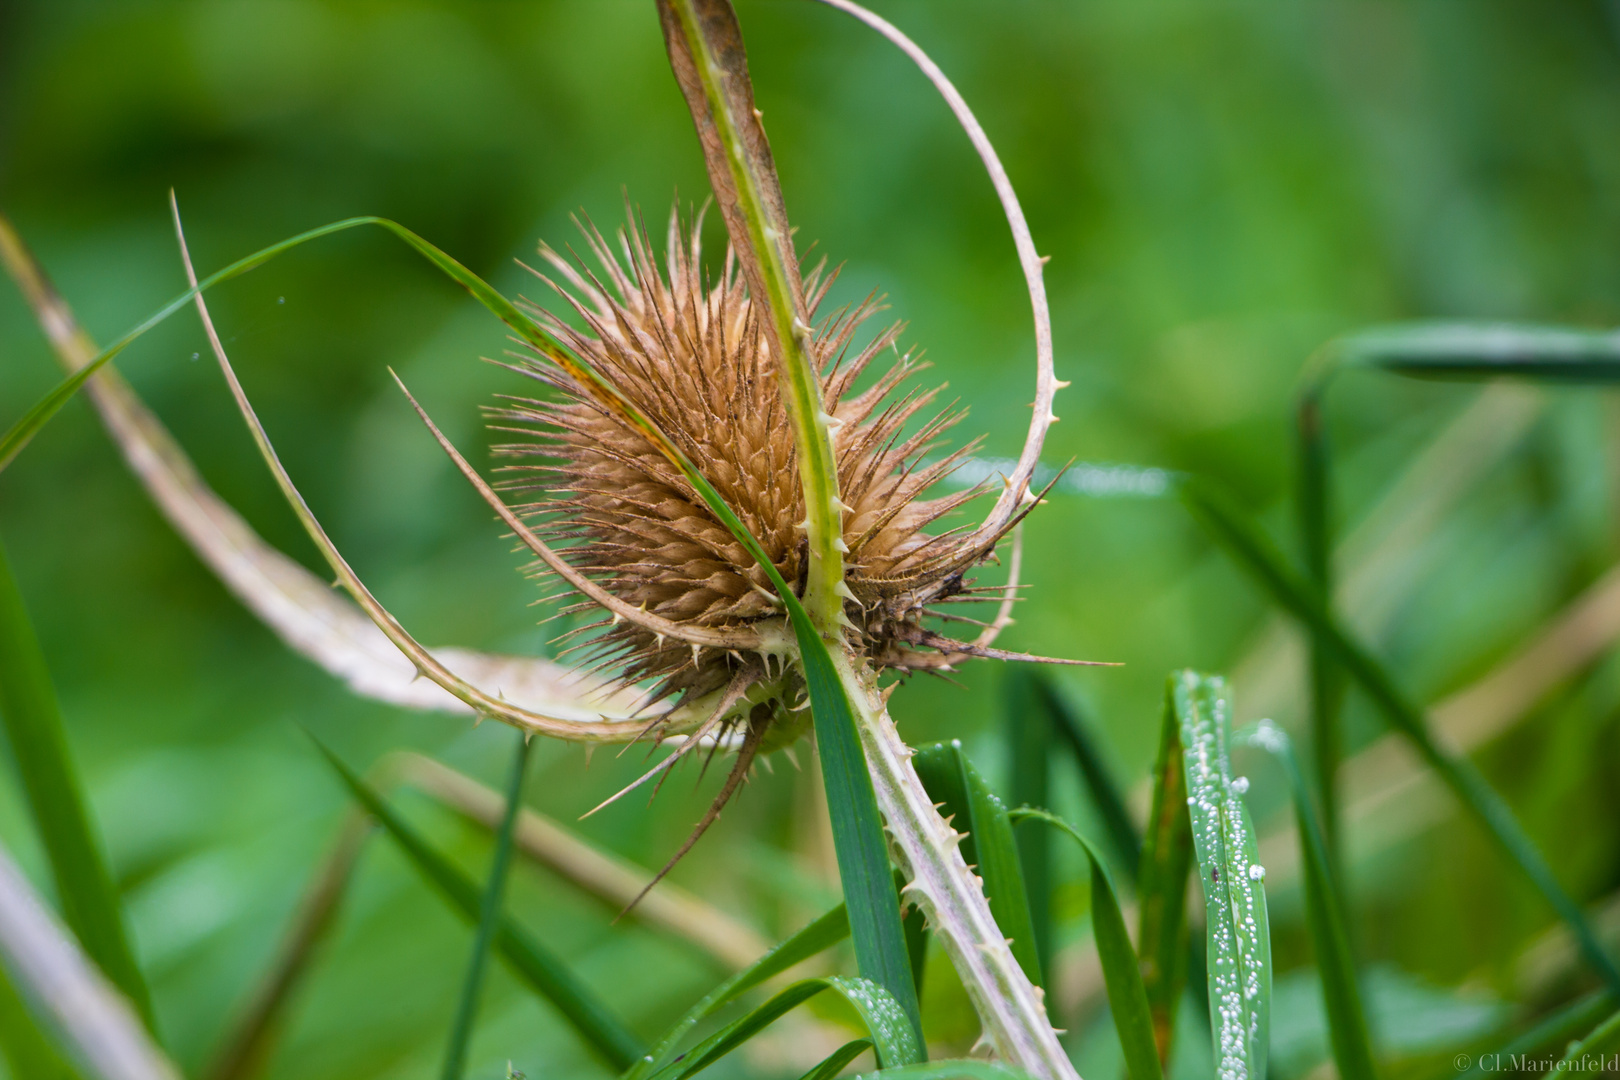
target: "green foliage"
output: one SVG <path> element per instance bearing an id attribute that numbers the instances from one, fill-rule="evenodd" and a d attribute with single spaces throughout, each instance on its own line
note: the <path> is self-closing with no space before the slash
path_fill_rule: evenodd
<path id="1" fill-rule="evenodd" d="M 1143 982 L 1152 1020 L 1153 1032 L 1161 1064 L 1168 1064 L 1177 1011 L 1187 978 L 1189 938 L 1186 910 L 1189 877 L 1193 860 L 1193 841 L 1176 698 L 1176 679 L 1171 675 L 1165 688 L 1158 755 L 1153 770 L 1151 815 L 1136 880 L 1140 912 L 1138 941 Z"/>
<path id="2" fill-rule="evenodd" d="M 1137 954 L 1133 948 L 1108 867 L 1098 850 L 1069 823 L 1045 810 L 1021 809 L 1014 812 L 1015 819 L 1044 822 L 1067 834 L 1081 846 L 1090 864 L 1093 929 L 1115 1027 L 1118 1034 L 1131 1080 L 1160 1080 L 1163 1072 L 1155 1039 L 1155 1026 Z"/>
<path id="3" fill-rule="evenodd" d="M 120 900 L 93 831 L 92 820 L 68 745 L 59 707 L 43 655 L 4 550 L 0 548 L 0 715 L 37 831 L 48 856 L 65 922 L 109 980 L 131 1000 L 150 1029 L 154 1024 L 147 985 L 129 946 Z"/>
<path id="4" fill-rule="evenodd" d="M 40 1030 L 28 1006 L 11 982 L 4 969 L 0 966 L 0 1055 L 9 1067 L 13 1076 L 42 1080 L 76 1080 L 78 1074 L 58 1052 L 44 1032 Z"/>
<path id="5" fill-rule="evenodd" d="M 1235 741 L 1261 748 L 1274 756 L 1282 766 L 1290 786 L 1302 858 L 1307 923 L 1320 976 L 1335 1062 L 1340 1076 L 1348 1080 L 1375 1080 L 1377 1074 L 1344 914 L 1348 906 L 1333 875 L 1323 832 L 1310 792 L 1286 734 L 1267 720 L 1236 734 Z"/>
<path id="6" fill-rule="evenodd" d="M 551 1002 L 591 1047 L 617 1069 L 623 1070 L 643 1056 L 643 1047 L 610 1010 L 575 974 L 529 935 L 510 916 L 502 915 L 491 944 L 517 975 L 539 994 Z M 323 744 L 316 744 L 355 799 L 376 819 L 424 877 L 468 923 L 479 926 L 482 903 L 476 884 L 438 852 L 388 806 L 378 794 Z"/>

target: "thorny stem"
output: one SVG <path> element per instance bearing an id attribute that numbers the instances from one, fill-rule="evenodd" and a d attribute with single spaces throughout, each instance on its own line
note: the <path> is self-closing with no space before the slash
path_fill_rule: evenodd
<path id="1" fill-rule="evenodd" d="M 983 1024 L 985 1037 L 1000 1060 L 1043 1080 L 1080 1080 L 1046 1014 L 1042 991 L 1033 985 L 1013 957 L 1009 944 L 991 915 L 982 880 L 969 869 L 959 849 L 960 835 L 939 815 L 910 762 L 915 752 L 901 738 L 870 675 L 843 651 L 833 654 L 841 680 L 853 706 L 863 749 L 889 835 L 892 853 L 908 880 L 903 896 L 922 910 L 960 978 Z"/>

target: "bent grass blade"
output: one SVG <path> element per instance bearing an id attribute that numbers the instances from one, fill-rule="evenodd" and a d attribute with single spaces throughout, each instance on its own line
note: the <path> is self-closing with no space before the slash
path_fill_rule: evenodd
<path id="1" fill-rule="evenodd" d="M 921 1045 L 914 1032 L 910 1019 L 896 1000 L 869 979 L 834 976 L 806 979 L 792 985 L 743 1017 L 726 1026 L 698 1045 L 692 1051 L 657 1075 L 658 1080 L 684 1080 L 699 1073 L 745 1043 L 787 1012 L 828 989 L 840 994 L 855 1010 L 865 1028 L 880 1067 L 911 1065 L 921 1060 Z"/>
<path id="2" fill-rule="evenodd" d="M 1567 894 L 1513 812 L 1468 759 L 1445 750 L 1432 737 L 1421 711 L 1406 698 L 1385 668 L 1343 628 L 1336 616 L 1324 607 L 1313 589 L 1300 580 L 1256 525 L 1236 509 L 1228 496 L 1204 482 L 1182 477 L 1177 490 L 1184 505 L 1281 606 L 1332 647 L 1345 670 L 1383 712 L 1393 727 L 1412 742 L 1426 762 L 1480 823 L 1510 861 L 1519 868 L 1572 930 L 1587 961 L 1610 987 L 1620 992 L 1620 969 L 1601 946 L 1580 906 Z"/>
<path id="3" fill-rule="evenodd" d="M 1042 809 L 1022 808 L 1012 812 L 1013 821 L 1039 821 L 1056 828 L 1076 841 L 1086 854 L 1091 869 L 1092 915 L 1094 937 L 1103 971 L 1108 1000 L 1130 1080 L 1162 1080 L 1163 1073 L 1155 1036 L 1155 1027 L 1137 954 L 1131 945 L 1124 918 L 1108 867 L 1097 848 L 1064 819 Z"/>
<path id="4" fill-rule="evenodd" d="M 491 944 L 518 977 L 557 1008 L 593 1050 L 619 1071 L 627 1068 L 644 1054 L 641 1044 L 611 1011 L 562 961 L 548 952 L 509 916 L 502 916 Z M 386 831 L 412 863 L 463 918 L 476 925 L 480 917 L 481 896 L 477 885 L 400 818 L 389 805 L 336 755 L 312 736 L 312 740 L 353 796 Z"/>
<path id="5" fill-rule="evenodd" d="M 776 946 L 748 968 L 720 984 L 696 1004 L 662 1035 L 657 1039 L 652 1048 L 625 1073 L 623 1080 L 636 1080 L 648 1076 L 667 1063 L 679 1041 L 698 1024 L 749 990 L 837 944 L 849 936 L 850 928 L 846 904 L 840 904 Z"/>
<path id="6" fill-rule="evenodd" d="M 1265 750 L 1279 761 L 1289 781 L 1301 846 L 1307 924 L 1321 980 L 1323 998 L 1335 1063 L 1341 1080 L 1376 1080 L 1377 1073 L 1344 915 L 1347 905 L 1337 886 L 1321 825 L 1312 802 L 1310 791 L 1286 733 L 1268 720 L 1234 735 L 1237 742 Z"/>
<path id="7" fill-rule="evenodd" d="M 4 551 L 0 547 L 0 713 L 35 825 L 51 866 L 64 919 L 90 957 L 133 1004 L 149 1030 L 155 1030 L 149 992 L 130 945 L 119 895 L 94 832 L 82 785 L 70 751 L 59 706 L 42 652 Z"/>
<path id="8" fill-rule="evenodd" d="M 1172 693 L 1180 731 L 1189 811 L 1206 910 L 1209 1004 L 1217 1076 L 1223 1080 L 1264 1080 L 1269 1043 L 1269 1019 L 1272 976 L 1268 917 L 1254 831 L 1241 795 L 1247 785 L 1233 780 L 1228 753 L 1231 711 L 1224 678 L 1186 671 L 1173 676 Z"/>
<path id="9" fill-rule="evenodd" d="M 852 1062 L 862 1053 L 871 1048 L 872 1044 L 869 1039 L 857 1039 L 845 1044 L 804 1075 L 800 1080 L 833 1080 Z"/>

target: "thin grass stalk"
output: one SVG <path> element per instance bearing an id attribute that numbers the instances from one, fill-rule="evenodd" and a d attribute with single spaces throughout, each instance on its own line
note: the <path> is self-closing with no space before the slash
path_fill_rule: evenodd
<path id="1" fill-rule="evenodd" d="M 1323 423 L 1321 399 L 1315 384 L 1300 396 L 1295 419 L 1299 476 L 1296 503 L 1300 541 L 1307 578 L 1314 585 L 1324 606 L 1330 605 L 1335 585 L 1332 565 L 1333 535 L 1329 450 Z M 1323 837 L 1330 863 L 1338 866 L 1340 797 L 1338 776 L 1344 745 L 1342 725 L 1345 679 L 1329 646 L 1313 637 L 1309 647 L 1310 732 L 1314 787 L 1320 805 Z"/>
<path id="2" fill-rule="evenodd" d="M 370 816 L 356 809 L 346 814 L 328 853 L 315 874 L 270 967 L 203 1074 L 209 1080 L 253 1080 L 266 1067 L 285 1016 L 287 1005 L 308 971 L 314 955 L 332 927 L 360 853 L 374 826 Z"/>
<path id="3" fill-rule="evenodd" d="M 156 1031 L 149 991 L 129 943 L 121 900 L 96 835 L 83 786 L 69 747 L 60 708 L 40 645 L 3 548 L 0 544 L 0 713 L 34 823 L 50 864 L 63 917 L 86 952 L 134 1006 L 149 1031 Z"/>
<path id="4" fill-rule="evenodd" d="M 1050 806 L 1050 759 L 1054 742 L 1051 719 L 1036 703 L 1032 675 L 1016 667 L 1009 671 L 1004 688 L 1004 724 L 1008 748 L 1008 799 L 1011 807 Z M 1049 980 L 1053 974 L 1051 919 L 1052 902 L 1051 837 L 1045 830 L 1023 830 L 1016 835 L 1017 849 L 1023 876 L 1038 970 Z"/>
<path id="5" fill-rule="evenodd" d="M 1133 881 L 1142 856 L 1143 841 L 1139 830 L 1128 809 L 1126 798 L 1085 719 L 1059 692 L 1050 679 L 1036 673 L 1030 676 L 1033 682 L 1037 701 L 1044 710 L 1053 728 L 1070 747 L 1085 782 L 1086 790 L 1107 832 L 1110 844 L 1124 866 L 1131 868 L 1129 872 Z"/>
<path id="6" fill-rule="evenodd" d="M 490 946 L 498 931 L 513 845 L 514 830 L 518 815 L 531 742 L 528 735 L 519 733 L 506 796 L 506 808 L 497 832 L 488 878 L 482 900 L 478 926 L 468 962 L 466 975 L 446 1053 L 442 1075 L 445 1080 L 461 1080 L 477 1012 Z"/>

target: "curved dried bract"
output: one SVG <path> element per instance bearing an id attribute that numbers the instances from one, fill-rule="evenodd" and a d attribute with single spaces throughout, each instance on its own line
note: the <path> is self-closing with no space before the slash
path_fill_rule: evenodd
<path id="1" fill-rule="evenodd" d="M 995 150 L 965 100 L 941 70 L 918 45 L 887 20 L 849 0 L 817 0 L 850 15 L 874 29 L 908 55 L 940 93 L 977 151 L 1000 200 L 1014 241 L 1033 310 L 1037 365 L 1036 390 L 1031 423 L 1018 461 L 989 514 L 964 545 L 967 551 L 987 550 L 999 540 L 1031 494 L 1030 488 L 1048 428 L 1057 418 L 1053 412 L 1054 391 L 1066 385 L 1055 378 L 1050 316 L 1042 272 L 1044 260 L 1038 255 L 1020 203 Z"/>
<path id="2" fill-rule="evenodd" d="M 664 259 L 658 259 L 645 229 L 634 222 L 611 241 L 592 226 L 583 229 L 596 272 L 542 247 L 559 280 L 544 278 L 570 306 L 581 328 L 534 307 L 535 321 L 614 385 L 628 403 L 677 444 L 751 532 L 786 582 L 803 589 L 809 562 L 801 525 L 807 514 L 796 476 L 796 449 L 764 329 L 730 252 L 715 282 L 704 280 L 697 225 L 685 231 L 672 214 Z M 515 398 L 491 411 L 498 426 L 531 437 L 495 451 L 509 460 L 505 490 L 534 492 L 533 501 L 513 507 L 571 566 L 624 604 L 685 627 L 715 634 L 754 633 L 761 652 L 787 652 L 782 608 L 762 567 L 698 498 L 684 474 L 615 411 L 604 408 L 547 357 L 532 353 L 511 366 L 559 392 L 546 400 Z M 991 554 L 976 545 L 970 558 L 959 534 L 926 532 L 977 492 L 921 497 L 972 445 L 925 466 L 920 461 L 961 414 L 936 408 L 937 389 L 899 394 L 900 384 L 921 366 L 899 352 L 889 368 L 859 392 L 854 385 L 900 334 L 892 325 L 858 348 L 853 339 L 878 305 L 870 300 L 817 319 L 806 338 L 825 409 L 838 435 L 836 456 L 843 511 L 843 598 L 848 643 L 880 667 L 907 668 L 931 604 L 963 596 L 963 570 Z M 623 617 L 600 625 L 583 647 L 629 682 L 652 682 L 655 697 L 714 693 L 752 660 L 741 647 L 704 648 Z M 833 280 L 820 268 L 805 275 L 806 304 L 813 320 Z"/>
<path id="3" fill-rule="evenodd" d="M 566 719 L 518 707 L 458 677 L 437 657 L 420 645 L 369 591 L 331 541 L 287 473 L 232 368 L 211 319 L 203 296 L 199 292 L 194 299 L 207 337 L 237 405 L 261 453 L 293 510 L 343 586 L 382 632 L 424 676 L 478 713 L 505 721 L 527 732 L 537 732 L 572 741 L 618 742 L 635 740 L 645 729 L 644 721 L 629 719 Z M 197 280 L 185 242 L 177 205 L 170 196 L 177 239 L 188 281 L 195 288 Z"/>

